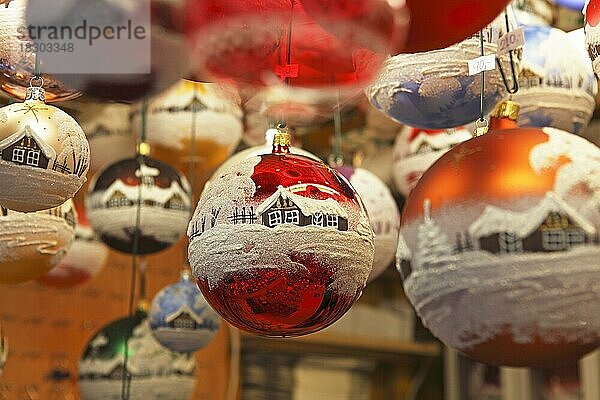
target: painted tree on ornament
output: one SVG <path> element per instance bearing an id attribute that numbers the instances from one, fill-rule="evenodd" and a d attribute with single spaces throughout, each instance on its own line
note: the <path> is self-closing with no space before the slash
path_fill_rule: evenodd
<path id="1" fill-rule="evenodd" d="M 444 267 L 456 262 L 456 258 L 453 254 L 453 248 L 449 243 L 447 235 L 442 232 L 440 228 L 431 218 L 431 202 L 427 199 L 424 203 L 424 222 L 418 226 L 418 248 L 415 257 L 415 263 L 416 269 L 424 269 Z"/>

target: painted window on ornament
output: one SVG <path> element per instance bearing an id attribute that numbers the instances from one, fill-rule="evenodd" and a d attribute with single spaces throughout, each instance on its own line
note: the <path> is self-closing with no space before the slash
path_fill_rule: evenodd
<path id="1" fill-rule="evenodd" d="M 151 176 L 143 176 L 142 179 L 142 184 L 146 186 L 153 186 L 154 184 L 154 178 Z"/>
<path id="2" fill-rule="evenodd" d="M 300 224 L 300 214 L 298 210 L 289 210 L 285 211 L 285 223 L 293 224 L 298 225 Z"/>
<path id="3" fill-rule="evenodd" d="M 174 328 L 179 329 L 195 329 L 196 325 L 195 321 L 189 316 L 187 315 L 183 315 L 174 320 Z"/>
<path id="4" fill-rule="evenodd" d="M 13 151 L 12 158 L 12 162 L 20 163 L 24 163 L 25 151 L 24 149 L 14 149 Z"/>
<path id="5" fill-rule="evenodd" d="M 313 225 L 315 226 L 319 226 L 323 227 L 325 226 L 324 222 L 325 222 L 324 214 L 320 213 L 315 213 L 313 216 Z"/>
<path id="6" fill-rule="evenodd" d="M 544 250 L 551 251 L 563 250 L 566 246 L 566 236 L 565 231 L 558 229 L 549 229 L 542 232 L 542 245 Z"/>
<path id="7" fill-rule="evenodd" d="M 521 239 L 516 235 L 512 233 L 499 233 L 499 241 L 500 253 L 505 254 L 515 253 L 519 253 L 523 251 L 523 244 Z"/>
<path id="8" fill-rule="evenodd" d="M 567 242 L 569 246 L 575 246 L 585 244 L 586 240 L 586 236 L 584 231 L 580 229 L 572 229 L 567 232 Z"/>
<path id="9" fill-rule="evenodd" d="M 37 167 L 39 165 L 40 155 L 40 151 L 30 150 L 27 155 L 27 159 L 26 164 L 28 165 Z"/>
<path id="10" fill-rule="evenodd" d="M 338 229 L 339 225 L 339 221 L 338 216 L 334 215 L 327 215 L 326 217 L 327 227 Z"/>
<path id="11" fill-rule="evenodd" d="M 274 227 L 274 226 L 281 225 L 283 222 L 282 216 L 280 211 L 271 211 L 268 216 L 269 220 L 269 226 Z"/>

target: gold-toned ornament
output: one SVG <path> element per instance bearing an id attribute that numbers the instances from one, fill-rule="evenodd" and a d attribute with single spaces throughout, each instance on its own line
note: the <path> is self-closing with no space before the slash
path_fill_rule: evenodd
<path id="1" fill-rule="evenodd" d="M 46 273 L 58 264 L 73 240 L 75 235 L 75 227 L 77 216 L 72 200 L 69 200 L 59 207 L 34 213 L 20 213 L 2 208 L 0 214 L 0 284 L 11 284 L 23 282 L 34 279 Z"/>
<path id="2" fill-rule="evenodd" d="M 0 108 L 0 183 L 0 205 L 9 209 L 22 212 L 32 212 L 56 207 L 73 197 L 85 182 L 89 164 L 89 146 L 83 131 L 76 121 L 63 111 L 44 102 L 45 94 L 42 87 L 29 87 L 25 103 L 16 103 Z"/>
<path id="3" fill-rule="evenodd" d="M 27 34 L 25 16 L 27 0 L 0 0 L 0 61 L 0 91 L 11 97 L 21 100 L 25 99 L 27 87 L 35 74 L 35 53 L 36 47 Z M 79 97 L 81 93 L 68 87 L 50 75 L 42 74 L 47 102 L 65 101 Z"/>

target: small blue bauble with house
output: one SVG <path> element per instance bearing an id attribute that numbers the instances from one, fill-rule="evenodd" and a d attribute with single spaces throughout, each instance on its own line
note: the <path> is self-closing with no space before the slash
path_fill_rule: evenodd
<path id="1" fill-rule="evenodd" d="M 207 346 L 216 334 L 220 327 L 221 319 L 209 305 L 196 285 L 191 279 L 189 272 L 185 271 L 182 275 L 181 280 L 177 283 L 166 287 L 159 292 L 153 300 L 149 316 L 151 329 L 154 336 L 162 345 L 174 351 L 181 352 L 194 352 Z"/>

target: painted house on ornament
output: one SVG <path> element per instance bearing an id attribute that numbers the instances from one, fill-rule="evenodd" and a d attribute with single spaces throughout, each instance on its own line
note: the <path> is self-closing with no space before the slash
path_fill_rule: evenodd
<path id="1" fill-rule="evenodd" d="M 598 239 L 597 231 L 593 224 L 553 192 L 549 192 L 537 206 L 523 212 L 518 212 L 501 209 L 493 206 L 488 206 L 479 218 L 469 227 L 469 234 L 478 241 L 481 250 L 496 254 L 502 254 L 532 252 L 545 252 L 564 251 L 576 246 L 597 243 Z"/>
<path id="2" fill-rule="evenodd" d="M 2 160 L 18 165 L 30 166 L 35 168 L 48 169 L 49 162 L 56 159 L 56 154 L 53 148 L 45 143 L 43 139 L 32 129 L 27 125 L 24 129 L 8 137 L 0 142 L 0 156 Z"/>
<path id="3" fill-rule="evenodd" d="M 165 321 L 169 327 L 173 329 L 184 330 L 195 330 L 204 327 L 205 325 L 203 318 L 198 315 L 193 311 L 186 305 L 184 305 L 179 309 L 166 317 Z"/>
<path id="4" fill-rule="evenodd" d="M 267 199 L 258 207 L 257 212 L 260 220 L 262 224 L 270 228 L 285 224 L 290 224 L 302 227 L 307 226 L 315 226 L 336 229 L 340 231 L 348 231 L 349 226 L 347 212 L 333 199 L 319 200 L 306 197 L 295 194 L 282 186 L 279 186 L 277 191 Z"/>
<path id="5" fill-rule="evenodd" d="M 403 281 L 409 278 L 412 273 L 412 263 L 411 261 L 412 257 L 412 253 L 407 244 L 401 232 L 398 239 L 398 243 L 396 255 L 396 266 L 401 276 Z"/>

